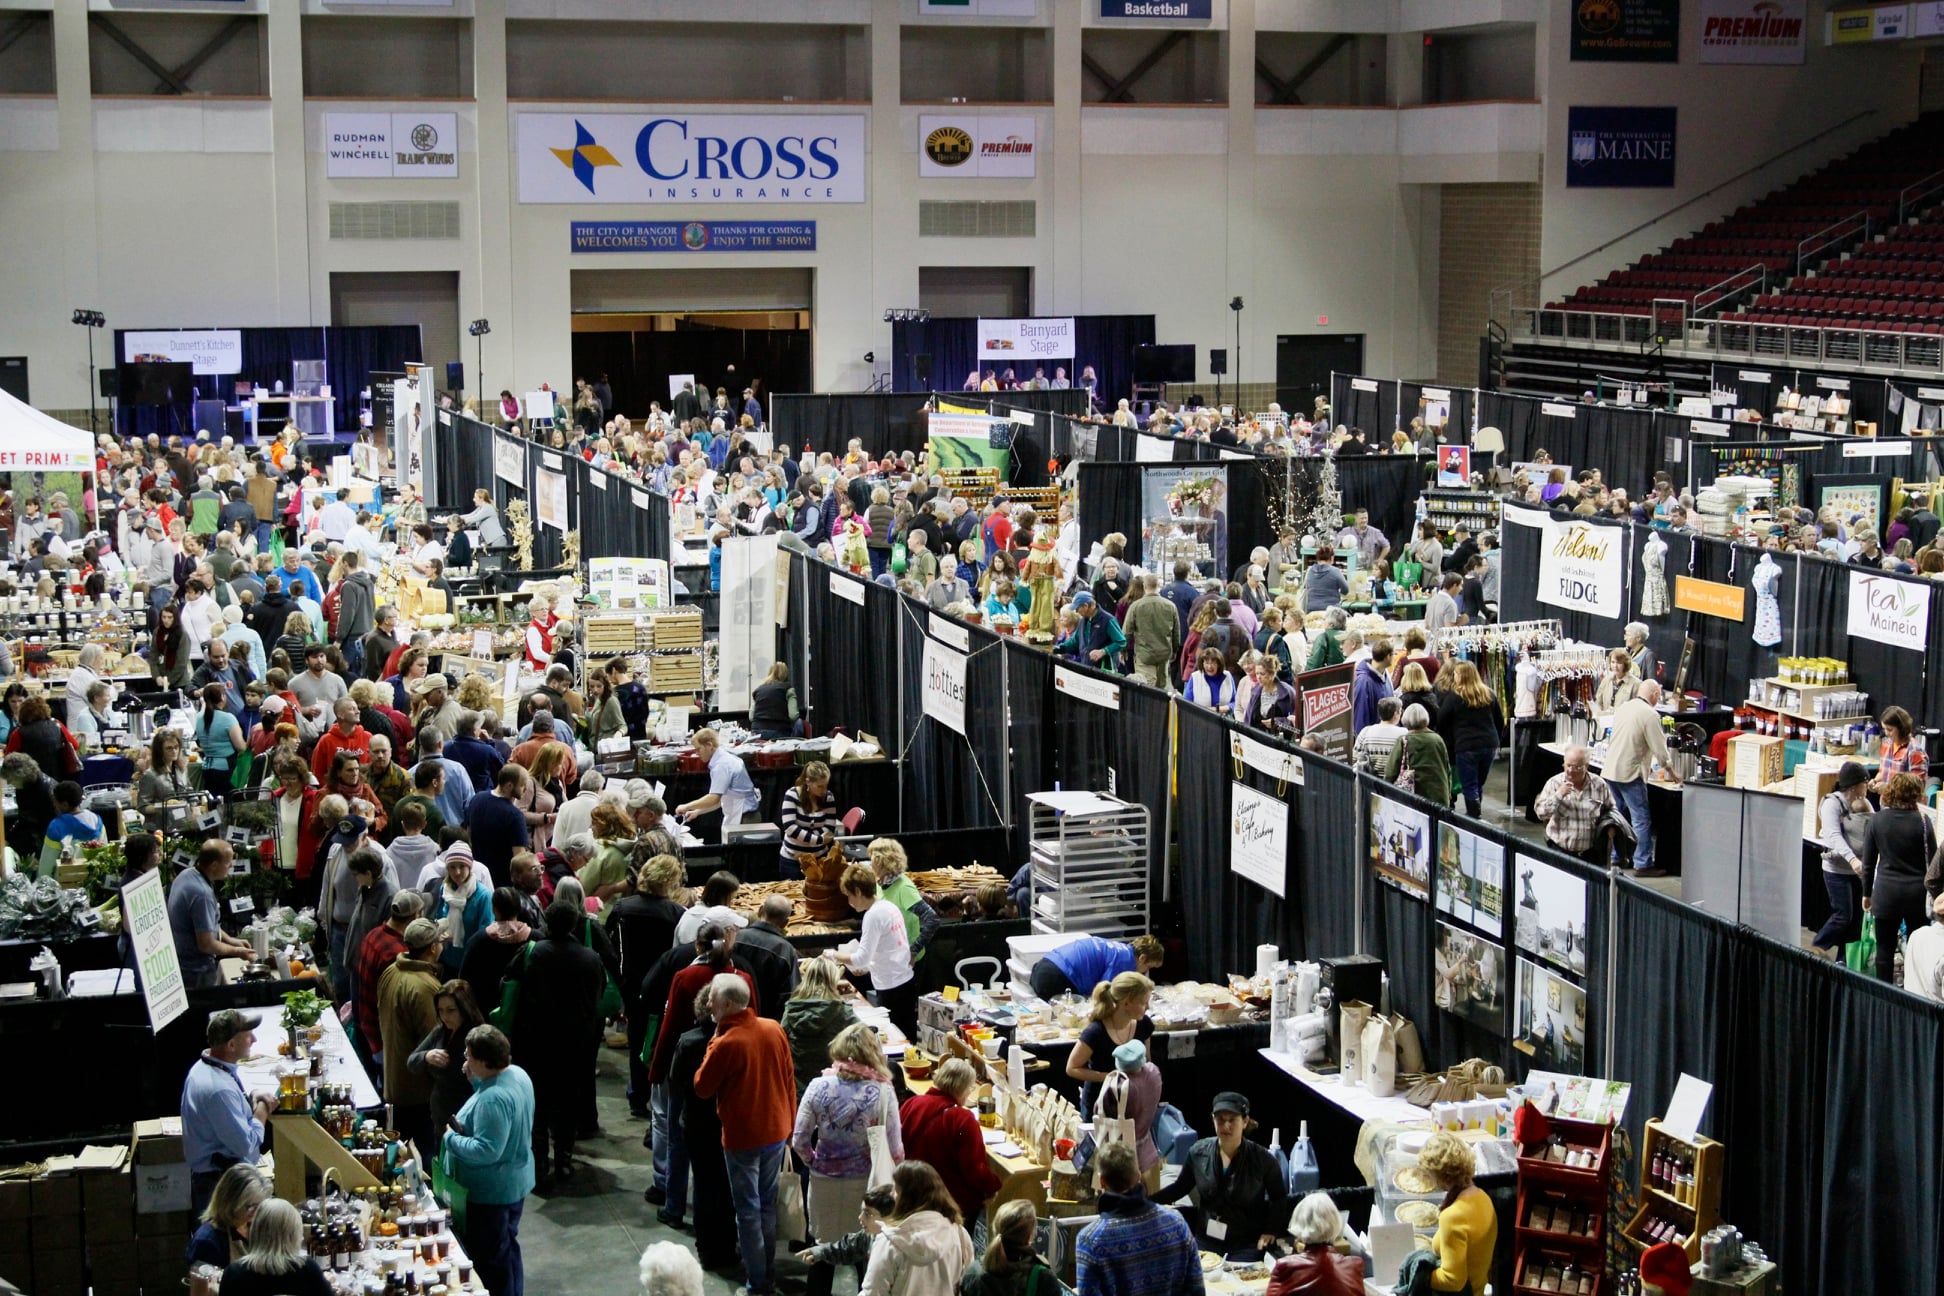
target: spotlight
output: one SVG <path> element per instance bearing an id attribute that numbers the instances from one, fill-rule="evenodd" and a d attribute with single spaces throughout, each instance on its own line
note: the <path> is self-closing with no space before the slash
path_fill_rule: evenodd
<path id="1" fill-rule="evenodd" d="M 1242 297 L 1238 295 L 1233 298 L 1229 304 L 1231 311 L 1241 312 L 1244 308 L 1244 302 Z"/>
<path id="2" fill-rule="evenodd" d="M 875 364 L 875 356 L 873 351 L 867 351 L 863 357 L 864 364 Z"/>
<path id="3" fill-rule="evenodd" d="M 918 308 L 890 308 L 885 311 L 882 318 L 886 322 L 927 322 L 930 318 L 929 310 Z"/>
<path id="4" fill-rule="evenodd" d="M 105 316 L 101 311 L 78 308 L 73 311 L 71 322 L 76 325 L 85 326 L 91 328 L 105 327 Z"/>
<path id="5" fill-rule="evenodd" d="M 468 328 L 469 336 L 480 337 L 490 333 L 491 329 L 488 319 L 480 318 L 471 322 Z"/>

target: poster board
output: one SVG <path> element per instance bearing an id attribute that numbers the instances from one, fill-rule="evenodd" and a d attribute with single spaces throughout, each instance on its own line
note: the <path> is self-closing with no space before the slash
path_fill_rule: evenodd
<path id="1" fill-rule="evenodd" d="M 534 474 L 535 483 L 534 494 L 535 520 L 539 525 L 550 526 L 564 533 L 569 528 L 567 497 L 567 483 L 565 474 L 550 471 L 543 468 L 536 468 Z"/>
<path id="2" fill-rule="evenodd" d="M 187 991 L 178 960 L 160 870 L 151 870 L 122 889 L 122 911 L 153 1030 L 156 1034 L 187 1010 Z"/>
<path id="3" fill-rule="evenodd" d="M 1321 754 L 1335 760 L 1348 761 L 1353 739 L 1352 690 L 1353 667 L 1346 662 L 1312 671 L 1298 672 L 1296 682 L 1303 736 L 1315 735 L 1321 743 Z"/>
<path id="4" fill-rule="evenodd" d="M 1279 898 L 1286 895 L 1289 830 L 1289 805 L 1237 781 L 1231 783 L 1230 831 L 1230 870 L 1264 888 Z"/>
<path id="5" fill-rule="evenodd" d="M 649 558 L 605 557 L 589 559 L 589 592 L 602 607 L 619 610 L 667 607 L 673 604 L 668 564 L 662 560 Z"/>

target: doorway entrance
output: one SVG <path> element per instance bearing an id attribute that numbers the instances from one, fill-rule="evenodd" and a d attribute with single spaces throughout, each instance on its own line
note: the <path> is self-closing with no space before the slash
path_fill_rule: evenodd
<path id="1" fill-rule="evenodd" d="M 1360 375 L 1363 371 L 1365 335 L 1322 334 L 1277 335 L 1276 380 L 1277 401 L 1289 415 L 1308 414 L 1317 395 L 1328 396 L 1332 371 Z"/>
<path id="2" fill-rule="evenodd" d="M 616 410 L 639 422 L 657 401 L 667 411 L 683 377 L 693 377 L 698 393 L 725 390 L 731 409 L 740 413 L 743 389 L 753 386 L 765 401 L 771 391 L 811 391 L 813 357 L 811 334 L 812 271 L 780 268 L 755 270 L 573 270 L 572 358 L 575 377 L 595 381 L 605 373 L 614 393 Z"/>

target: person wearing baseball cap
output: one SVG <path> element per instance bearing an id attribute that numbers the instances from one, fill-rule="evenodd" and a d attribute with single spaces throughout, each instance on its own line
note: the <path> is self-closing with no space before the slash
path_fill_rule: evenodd
<path id="1" fill-rule="evenodd" d="M 1257 1124 L 1250 1118 L 1250 1100 L 1240 1092 L 1226 1091 L 1216 1094 L 1211 1107 L 1216 1136 L 1196 1141 L 1181 1175 L 1151 1198 L 1160 1205 L 1180 1201 L 1193 1191 L 1202 1214 L 1198 1246 L 1229 1256 L 1258 1257 L 1282 1232 L 1290 1214 L 1286 1183 L 1276 1159 L 1265 1146 L 1246 1137 Z"/>
<path id="2" fill-rule="evenodd" d="M 1055 651 L 1084 665 L 1111 672 L 1118 670 L 1119 655 L 1126 645 L 1125 635 L 1113 615 L 1100 607 L 1093 593 L 1083 587 L 1074 597 L 1069 607 L 1079 620 L 1072 633 L 1055 645 Z"/>
<path id="3" fill-rule="evenodd" d="M 227 1008 L 210 1016 L 205 1029 L 206 1047 L 185 1078 L 180 1101 L 185 1154 L 190 1166 L 191 1210 L 200 1215 L 224 1170 L 237 1163 L 254 1164 L 259 1158 L 267 1117 L 275 1108 L 275 1098 L 267 1092 L 247 1093 L 237 1064 L 250 1053 L 259 1017 Z"/>

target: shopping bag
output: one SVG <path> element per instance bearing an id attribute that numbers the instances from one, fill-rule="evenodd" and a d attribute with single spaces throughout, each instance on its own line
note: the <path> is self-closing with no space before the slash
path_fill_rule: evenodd
<path id="1" fill-rule="evenodd" d="M 906 572 L 908 565 L 908 553 L 906 545 L 902 539 L 893 544 L 889 561 L 889 568 L 895 575 L 902 575 Z"/>
<path id="2" fill-rule="evenodd" d="M 645 1066 L 651 1065 L 662 1017 L 661 1012 L 648 1015 L 643 1036 L 643 1042 L 637 1058 Z"/>
<path id="3" fill-rule="evenodd" d="M 468 1194 L 467 1189 L 450 1171 L 447 1154 L 443 1154 L 433 1160 L 431 1170 L 432 1189 L 436 1197 L 447 1206 L 450 1213 L 450 1227 L 453 1234 L 461 1238 L 465 1237 Z"/>
<path id="4" fill-rule="evenodd" d="M 809 1232 L 802 1181 L 794 1154 L 786 1154 L 776 1189 L 776 1235 L 779 1246 L 794 1249 L 793 1244 L 809 1237 Z"/>
<path id="5" fill-rule="evenodd" d="M 1397 1075 L 1418 1075 L 1424 1070 L 1424 1060 L 1420 1036 L 1414 1023 L 1402 1014 L 1393 1014 L 1391 1019 L 1396 1045 Z"/>
<path id="6" fill-rule="evenodd" d="M 522 978 L 509 972 L 502 981 L 499 1004 L 488 1011 L 488 1022 L 503 1033 L 512 1035 L 516 1027 L 519 1001 L 522 989 Z M 523 948 L 518 969 L 522 974 L 530 962 L 533 942 L 529 941 Z"/>
<path id="7" fill-rule="evenodd" d="M 1109 1074 L 1101 1086 L 1094 1105 L 1094 1126 L 1097 1149 L 1102 1150 L 1117 1143 L 1134 1147 L 1138 1141 L 1138 1133 L 1133 1119 L 1125 1115 L 1130 1099 L 1130 1081 L 1124 1073 L 1117 1071 Z M 1098 1172 L 1099 1157 L 1094 1159 L 1096 1188 L 1101 1188 Z"/>
<path id="8" fill-rule="evenodd" d="M 878 1121 L 867 1128 L 867 1140 L 870 1157 L 870 1163 L 867 1179 L 867 1190 L 891 1186 L 895 1164 L 889 1148 L 887 1126 L 895 1111 L 880 1112 Z M 883 1087 L 883 1106 L 890 1108 L 895 1098 L 888 1085 Z"/>
<path id="9" fill-rule="evenodd" d="M 1861 933 L 1858 939 L 1849 943 L 1845 949 L 1845 963 L 1851 970 L 1874 976 L 1877 941 L 1873 913 L 1864 913 L 1861 922 Z"/>
<path id="10" fill-rule="evenodd" d="M 1339 1030 L 1339 1061 L 1342 1082 L 1346 1084 L 1360 1084 L 1362 1080 L 1361 1041 L 1363 1029 L 1372 1015 L 1372 1005 L 1358 1001 L 1350 1001 L 1340 1005 Z"/>
<path id="11" fill-rule="evenodd" d="M 1373 1097 L 1390 1097 L 1395 1091 L 1396 1061 L 1396 1044 L 1393 1024 L 1388 1017 L 1373 1016 L 1365 1025 L 1361 1034 L 1359 1053 L 1361 1062 L 1363 1083 Z"/>
<path id="12" fill-rule="evenodd" d="M 604 980 L 604 988 L 600 1007 L 601 1021 L 609 1021 L 622 1017 L 624 1010 L 624 1002 L 619 986 L 612 975 L 605 975 Z M 583 943 L 585 948 L 591 948 L 592 917 L 583 926 Z"/>

